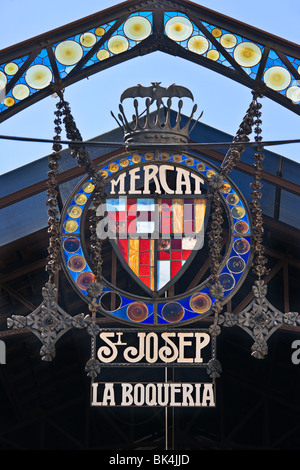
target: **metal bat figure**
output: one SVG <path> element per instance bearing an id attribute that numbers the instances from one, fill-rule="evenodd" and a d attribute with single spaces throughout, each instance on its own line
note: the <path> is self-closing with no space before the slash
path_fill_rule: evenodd
<path id="1" fill-rule="evenodd" d="M 152 86 L 146 87 L 139 84 L 137 86 L 131 87 L 124 91 L 121 96 L 121 102 L 127 98 L 133 98 L 140 97 L 142 98 L 147 97 L 151 98 L 152 103 L 154 100 L 161 101 L 165 97 L 171 98 L 176 97 L 180 98 L 185 96 L 194 100 L 192 93 L 187 88 L 173 84 L 165 88 L 160 86 L 160 82 L 152 82 Z"/>

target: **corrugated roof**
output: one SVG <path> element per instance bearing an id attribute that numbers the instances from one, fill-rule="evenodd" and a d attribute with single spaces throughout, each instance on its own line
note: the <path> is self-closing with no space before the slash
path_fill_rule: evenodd
<path id="1" fill-rule="evenodd" d="M 298 209 L 300 200 L 299 196 L 300 190 L 298 195 L 290 191 L 286 183 L 291 182 L 299 184 L 300 180 L 300 165 L 278 154 L 265 149 L 264 169 L 266 174 L 270 176 L 269 181 L 282 181 L 283 188 L 264 180 L 263 189 L 262 207 L 264 215 L 290 225 L 295 228 L 300 229 L 300 219 Z M 47 214 L 45 190 L 31 196 L 14 204 L 1 208 L 0 213 L 0 221 L 1 227 L 0 242 L 1 246 L 41 229 L 47 226 Z M 40 159 L 0 176 L 0 198 L 4 199 L 15 192 L 39 183 L 47 179 L 48 165 L 48 155 Z M 252 157 L 255 149 L 249 148 L 243 152 L 241 163 L 246 163 L 248 173 L 244 171 L 240 165 L 228 176 L 240 187 L 245 197 L 249 201 L 251 197 L 250 183 L 252 179 L 251 173 Z M 231 142 L 234 137 L 201 122 L 198 122 L 191 133 L 190 137 L 193 142 L 205 143 L 218 142 Z M 226 152 L 226 148 L 217 149 L 217 151 L 197 151 L 192 148 L 192 152 L 202 156 L 218 167 Z M 76 168 L 78 162 L 71 156 L 69 148 L 61 151 L 61 157 L 59 169 L 60 173 Z M 91 139 L 99 142 L 121 142 L 123 138 L 121 129 L 117 128 L 110 132 Z M 72 190 L 81 178 L 80 176 L 60 184 L 61 199 L 64 203 Z M 97 146 L 88 148 L 91 159 L 97 158 L 115 150 L 115 147 L 102 147 Z M 278 177 L 277 180 L 271 179 L 272 175 Z"/>

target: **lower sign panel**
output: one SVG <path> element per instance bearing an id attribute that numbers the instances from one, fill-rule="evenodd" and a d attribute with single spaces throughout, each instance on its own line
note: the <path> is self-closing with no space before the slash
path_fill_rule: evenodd
<path id="1" fill-rule="evenodd" d="M 213 383 L 129 383 L 125 382 L 109 383 L 104 383 L 96 382 L 91 384 L 91 406 L 108 406 L 113 407 L 120 406 L 133 407 L 137 406 L 164 407 L 215 407 L 215 392 Z"/>

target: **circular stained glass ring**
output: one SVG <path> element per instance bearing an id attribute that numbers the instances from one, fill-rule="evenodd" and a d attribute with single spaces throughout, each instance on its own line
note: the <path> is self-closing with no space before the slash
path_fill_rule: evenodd
<path id="1" fill-rule="evenodd" d="M 162 316 L 167 322 L 171 323 L 181 321 L 184 315 L 185 311 L 182 305 L 181 305 L 177 302 L 169 302 L 163 306 L 162 311 Z"/>
<path id="2" fill-rule="evenodd" d="M 244 217 L 245 213 L 245 209 L 241 206 L 234 206 L 231 211 L 234 218 L 239 219 L 243 217 Z"/>
<path id="3" fill-rule="evenodd" d="M 198 54 L 201 55 L 203 54 L 208 50 L 209 44 L 208 40 L 203 36 L 199 35 L 198 35 L 191 37 L 188 42 L 187 46 L 190 51 Z"/>
<path id="4" fill-rule="evenodd" d="M 88 271 L 86 272 L 84 272 L 78 275 L 76 282 L 80 289 L 86 291 L 91 284 L 95 281 L 95 277 L 94 274 Z"/>
<path id="5" fill-rule="evenodd" d="M 0 72 L 0 91 L 4 89 L 7 83 L 7 78 L 5 74 L 1 71 Z"/>
<path id="6" fill-rule="evenodd" d="M 238 44 L 235 49 L 233 54 L 236 61 L 240 66 L 245 67 L 251 67 L 257 65 L 260 61 L 262 56 L 262 52 L 260 48 L 257 44 L 250 42 L 243 42 Z"/>
<path id="7" fill-rule="evenodd" d="M 110 54 L 108 50 L 104 49 L 100 49 L 97 53 L 96 56 L 99 61 L 105 60 L 106 59 L 110 57 Z"/>
<path id="8" fill-rule="evenodd" d="M 37 89 L 42 89 L 46 87 L 51 83 L 52 79 L 52 71 L 47 66 L 39 64 L 31 66 L 26 72 L 25 75 L 25 80 L 28 85 L 32 88 Z"/>
<path id="9" fill-rule="evenodd" d="M 237 40 L 236 36 L 230 33 L 226 33 L 224 34 L 223 34 L 220 40 L 221 45 L 225 48 L 227 49 L 231 49 L 232 48 L 236 45 L 237 41 Z"/>
<path id="10" fill-rule="evenodd" d="M 18 84 L 12 89 L 12 93 L 15 99 L 20 100 L 22 100 L 26 98 L 30 95 L 30 90 L 28 86 L 24 84 Z"/>
<path id="11" fill-rule="evenodd" d="M 8 63 L 7 63 L 4 68 L 4 72 L 8 75 L 15 75 L 19 69 L 19 67 L 16 63 L 12 62 Z"/>
<path id="12" fill-rule="evenodd" d="M 235 205 L 239 202 L 239 198 L 236 194 L 232 193 L 230 194 L 228 194 L 227 198 L 226 196 L 226 201 L 231 205 Z"/>
<path id="13" fill-rule="evenodd" d="M 193 295 L 190 301 L 190 306 L 192 310 L 198 313 L 204 313 L 208 311 L 211 307 L 212 302 L 209 296 L 203 292 Z"/>
<path id="14" fill-rule="evenodd" d="M 249 232 L 249 225 L 244 221 L 239 221 L 235 224 L 234 228 L 237 233 L 245 234 Z"/>
<path id="15" fill-rule="evenodd" d="M 80 242 L 78 238 L 74 237 L 69 237 L 63 241 L 63 246 L 67 253 L 75 253 L 80 247 Z"/>
<path id="16" fill-rule="evenodd" d="M 69 216 L 75 219 L 80 217 L 82 213 L 82 209 L 79 206 L 75 205 L 69 207 L 67 212 Z"/>
<path id="17" fill-rule="evenodd" d="M 297 103 L 300 101 L 300 87 L 298 86 L 292 86 L 288 88 L 286 92 L 286 96 L 290 99 L 291 99 L 292 102 Z"/>
<path id="18" fill-rule="evenodd" d="M 86 32 L 81 35 L 79 40 L 83 47 L 89 48 L 93 46 L 96 42 L 97 39 L 96 38 L 95 34 L 94 34 L 90 32 Z"/>
<path id="19" fill-rule="evenodd" d="M 286 89 L 290 84 L 291 80 L 291 76 L 288 70 L 283 67 L 279 66 L 273 66 L 266 70 L 266 71 L 263 78 L 266 85 L 270 88 L 274 90 L 279 91 Z"/>
<path id="20" fill-rule="evenodd" d="M 110 52 L 114 54 L 118 54 L 126 51 L 129 47 L 129 43 L 127 38 L 123 36 L 119 35 L 116 35 L 111 37 L 108 41 L 107 46 Z"/>
<path id="21" fill-rule="evenodd" d="M 106 292 L 101 298 L 100 308 L 103 308 L 104 299 L 107 305 L 106 312 L 110 315 L 116 316 L 119 321 L 131 321 L 138 322 L 137 317 L 132 320 L 123 310 L 120 314 L 115 314 L 119 309 L 123 308 L 127 313 L 127 308 L 130 304 L 130 298 L 132 303 L 138 303 L 139 308 L 143 310 L 139 304 L 145 304 L 149 310 L 147 317 L 143 322 L 153 326 L 158 326 L 171 327 L 178 323 L 197 321 L 199 314 L 196 310 L 192 310 L 191 305 L 196 309 L 202 312 L 206 308 L 205 300 L 201 297 L 197 299 L 197 294 L 204 294 L 199 286 L 198 292 L 194 294 L 191 301 L 191 293 L 186 292 L 186 297 L 178 296 L 171 299 L 159 298 L 157 302 L 158 315 L 152 315 L 154 313 L 146 303 L 145 299 L 131 292 L 124 296 L 122 291 L 112 293 L 119 296 L 119 308 L 115 303 L 105 299 L 113 294 Z M 220 283 L 228 293 L 237 288 L 243 280 L 243 275 L 233 276 L 228 270 L 227 263 L 229 254 L 233 249 L 233 243 L 244 236 L 243 231 L 249 234 L 248 216 L 247 206 L 243 206 L 243 200 L 239 193 L 238 189 L 231 183 L 222 190 L 225 198 L 234 188 L 234 193 L 238 194 L 240 201 L 233 209 L 240 208 L 242 213 L 233 213 L 240 218 L 244 212 L 245 220 L 233 220 L 235 230 L 239 229 L 238 233 L 239 237 L 232 237 L 231 246 L 230 250 L 227 250 L 227 255 L 223 270 L 220 275 Z M 74 205 L 74 201 L 77 195 L 82 195 L 87 196 L 87 205 L 90 196 L 85 192 L 93 192 L 94 186 L 87 177 L 79 183 L 75 191 L 70 196 L 67 204 L 62 215 L 62 239 L 75 237 L 72 232 L 78 233 L 78 238 L 84 251 L 86 245 L 86 241 L 79 232 L 79 219 L 70 219 L 67 213 L 69 207 Z M 80 274 L 90 271 L 87 260 L 86 268 L 80 272 L 72 271 L 68 263 L 69 259 L 76 255 L 80 255 L 81 251 L 70 253 L 63 245 L 64 257 L 64 266 L 68 271 L 70 280 L 74 285 L 78 293 L 86 300 L 87 296 L 85 289 L 80 289 L 76 280 Z M 186 160 L 194 158 L 194 165 L 198 170 L 205 168 L 207 175 L 215 174 L 218 170 L 210 168 L 206 162 L 198 162 L 198 159 L 191 155 L 185 153 L 181 155 L 182 165 L 186 164 Z M 125 171 L 121 164 L 124 158 L 136 160 L 134 154 L 130 157 L 122 152 L 118 158 L 113 162 L 120 166 L 118 171 Z M 110 163 L 106 163 L 103 167 L 98 168 L 99 173 L 112 174 L 115 176 L 117 173 L 109 173 L 108 170 Z M 153 152 L 147 152 L 138 156 L 138 160 L 146 160 L 146 155 L 153 157 Z M 207 315 L 211 311 L 211 307 L 202 314 Z M 248 255 L 245 255 L 245 262 L 248 266 Z M 187 315 L 184 304 L 188 304 L 188 313 Z M 233 252 L 242 256 L 244 253 Z M 88 212 L 84 210 L 81 217 Z M 213 302 L 210 297 L 206 301 Z M 230 216 L 229 222 L 231 225 L 232 221 Z M 70 231 L 66 235 L 66 228 Z M 176 155 L 170 155 L 172 159 Z M 142 315 L 138 318 L 143 318 Z M 196 166 L 200 164 L 199 168 Z"/>
<path id="22" fill-rule="evenodd" d="M 228 260 L 227 265 L 228 268 L 232 273 L 237 274 L 241 273 L 245 268 L 245 263 L 243 259 L 237 256 L 234 256 Z"/>
<path id="23" fill-rule="evenodd" d="M 135 322 L 141 322 L 145 320 L 147 318 L 148 314 L 148 308 L 144 303 L 140 302 L 132 302 L 127 308 L 127 315 L 129 319 Z"/>
<path id="24" fill-rule="evenodd" d="M 234 287 L 235 283 L 235 279 L 234 278 L 231 274 L 227 273 L 221 273 L 219 277 L 219 282 L 225 291 L 230 290 Z"/>
<path id="25" fill-rule="evenodd" d="M 219 59 L 220 55 L 218 51 L 214 49 L 210 49 L 205 56 L 211 60 L 216 61 Z"/>
<path id="26" fill-rule="evenodd" d="M 123 30 L 126 36 L 130 39 L 135 41 L 139 41 L 143 40 L 148 37 L 151 33 L 152 27 L 150 21 L 146 18 L 137 14 L 136 16 L 131 17 L 125 22 Z"/>
<path id="27" fill-rule="evenodd" d="M 243 238 L 242 238 L 235 240 L 235 241 L 233 245 L 234 250 L 239 254 L 245 254 L 249 251 L 250 247 L 250 246 L 249 242 L 245 239 Z"/>
<path id="28" fill-rule="evenodd" d="M 80 255 L 73 255 L 68 261 L 68 265 L 71 271 L 75 272 L 79 272 L 83 271 L 84 268 L 85 270 L 86 265 L 86 261 L 84 257 Z"/>
<path id="29" fill-rule="evenodd" d="M 165 31 L 167 36 L 172 40 L 181 42 L 189 38 L 193 31 L 193 26 L 191 22 L 188 18 L 181 16 L 175 16 L 167 21 L 165 27 Z"/>
<path id="30" fill-rule="evenodd" d="M 74 65 L 79 62 L 83 55 L 83 50 L 80 44 L 73 40 L 67 40 L 63 41 L 56 46 L 55 52 L 55 56 L 58 61 L 62 64 L 67 66 Z"/>
<path id="31" fill-rule="evenodd" d="M 87 201 L 87 196 L 85 194 L 81 193 L 80 193 L 76 195 L 74 199 L 76 203 L 76 204 L 81 205 L 85 205 L 85 204 Z"/>

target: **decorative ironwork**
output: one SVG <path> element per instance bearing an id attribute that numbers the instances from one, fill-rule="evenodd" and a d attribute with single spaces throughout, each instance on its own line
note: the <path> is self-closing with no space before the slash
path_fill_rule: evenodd
<path id="1" fill-rule="evenodd" d="M 95 169 L 87 151 L 81 144 L 70 145 L 71 151 L 71 155 L 76 158 L 79 166 L 84 167 L 90 179 L 90 181 L 94 188 L 93 195 L 93 212 L 90 219 L 91 241 L 92 241 L 91 250 L 91 257 L 94 269 L 95 277 L 97 282 L 101 282 L 102 276 L 102 256 L 101 252 L 102 248 L 102 240 L 97 237 L 96 231 L 97 223 L 101 220 L 97 215 L 97 209 L 103 200 L 105 183 L 103 182 L 103 178 Z M 63 104 L 63 111 L 64 117 L 63 121 L 65 125 L 67 137 L 72 141 L 82 142 L 82 138 L 71 113 L 70 107 L 68 103 L 64 101 Z"/>
<path id="2" fill-rule="evenodd" d="M 68 103 L 64 100 L 62 92 L 57 88 L 57 93 L 60 99 L 56 106 L 54 123 L 55 127 L 55 133 L 53 148 L 54 152 L 49 157 L 49 168 L 47 186 L 48 225 L 49 238 L 48 257 L 46 269 L 49 275 L 49 279 L 42 291 L 43 300 L 39 307 L 27 316 L 13 316 L 6 321 L 9 329 L 25 328 L 31 330 L 40 340 L 43 344 L 40 353 L 43 360 L 50 361 L 55 357 L 55 345 L 59 338 L 71 328 L 87 328 L 94 332 L 95 328 L 94 302 L 93 295 L 101 292 L 101 283 L 91 289 L 92 297 L 89 307 L 93 316 L 81 314 L 73 317 L 63 310 L 57 303 L 58 291 L 56 285 L 56 277 L 61 268 L 60 252 L 61 248 L 60 227 L 58 204 L 58 186 L 57 179 L 61 147 L 60 138 L 62 119 L 63 114 L 67 135 L 72 140 L 82 140 L 79 132 L 72 117 Z M 94 169 L 88 154 L 79 144 L 75 145 L 72 150 L 78 161 L 78 165 L 84 166 L 96 186 L 94 203 L 98 204 L 102 196 L 101 179 Z M 100 281 L 102 264 L 101 251 L 101 241 L 95 243 L 95 253 L 96 259 L 95 264 L 96 280 Z M 95 240 L 96 222 L 92 217 L 92 236 Z"/>
<path id="3" fill-rule="evenodd" d="M 257 143 L 256 153 L 254 154 L 253 175 L 254 180 L 250 184 L 252 191 L 250 205 L 252 217 L 252 232 L 254 257 L 252 265 L 252 269 L 258 279 L 254 283 L 252 290 L 255 297 L 250 304 L 241 312 L 237 314 L 227 313 L 215 317 L 215 321 L 212 328 L 217 336 L 222 331 L 216 327 L 216 324 L 226 326 L 239 326 L 245 330 L 254 340 L 252 347 L 252 355 L 260 359 L 265 357 L 268 352 L 267 342 L 270 337 L 283 323 L 288 324 L 297 324 L 299 314 L 294 312 L 283 313 L 276 309 L 267 299 L 267 286 L 262 279 L 268 272 L 266 265 L 268 261 L 264 254 L 265 250 L 263 244 L 263 223 L 262 210 L 260 206 L 260 200 L 262 196 L 261 190 L 263 186 L 261 182 L 261 175 L 263 168 L 263 161 L 264 159 L 261 132 L 261 104 L 257 101 L 264 96 L 257 92 L 252 92 L 253 98 L 232 145 L 226 155 L 221 167 L 222 174 L 226 174 L 231 171 L 239 160 L 244 149 L 242 146 L 237 147 L 233 144 L 237 142 L 246 142 L 250 139 L 248 137 L 254 126 L 255 140 Z M 219 247 L 216 238 L 212 248 L 213 256 L 217 256 Z M 217 262 L 212 272 L 217 269 Z M 218 229 L 218 236 L 220 233 L 220 229 Z"/>
<path id="4" fill-rule="evenodd" d="M 61 121 L 63 101 L 61 99 L 56 106 L 55 117 L 54 121 L 56 134 L 53 139 L 57 142 L 53 144 L 53 152 L 49 157 L 49 162 L 48 164 L 49 168 L 47 184 L 48 189 L 47 194 L 48 199 L 46 203 L 48 207 L 48 231 L 50 235 L 48 251 L 49 253 L 46 269 L 49 274 L 49 283 L 54 283 L 56 274 L 58 273 L 61 268 L 60 261 L 60 247 L 59 220 L 58 197 L 58 188 L 57 179 L 60 156 L 60 151 L 62 147 L 60 143 L 61 137 Z"/>
<path id="5" fill-rule="evenodd" d="M 253 163 L 254 171 L 254 181 L 250 183 L 251 190 L 253 190 L 251 194 L 252 198 L 250 205 L 252 215 L 254 247 L 255 253 L 253 270 L 259 279 L 266 275 L 267 271 L 266 265 L 267 261 L 266 257 L 264 256 L 263 235 L 264 231 L 263 227 L 262 210 L 260 206 L 260 200 L 262 197 L 262 192 L 260 191 L 262 187 L 261 178 L 261 173 L 263 169 L 263 164 L 264 156 L 262 152 L 263 148 L 260 144 L 262 140 L 261 133 L 262 132 L 261 125 L 261 104 L 257 102 L 257 96 L 255 93 L 254 98 L 255 109 L 254 120 L 255 141 L 257 142 L 257 150 L 254 156 L 254 165 Z"/>
<path id="6" fill-rule="evenodd" d="M 190 305 L 184 307 L 189 313 L 189 321 L 196 320 L 199 314 L 214 312 L 214 322 L 209 329 L 214 341 L 221 331 L 220 325 L 227 326 L 240 326 L 252 336 L 255 342 L 252 348 L 253 357 L 262 358 L 267 354 L 267 340 L 282 323 L 300 322 L 297 313 L 284 314 L 275 309 L 266 299 L 267 288 L 262 279 L 267 271 L 262 240 L 263 235 L 262 214 L 259 201 L 262 196 L 260 182 L 263 158 L 261 142 L 261 106 L 257 100 L 259 94 L 253 92 L 253 98 L 239 129 L 221 166 L 220 173 L 215 172 L 207 165 L 188 155 L 179 155 L 181 165 L 186 165 L 195 171 L 203 172 L 208 183 L 212 210 L 208 241 L 211 273 L 210 280 L 179 299 Z M 43 300 L 40 306 L 27 317 L 13 316 L 6 321 L 9 328 L 28 328 L 42 341 L 43 345 L 40 352 L 43 360 L 50 361 L 55 357 L 55 342 L 71 328 L 86 328 L 91 337 L 91 356 L 86 365 L 87 375 L 93 379 L 97 376 L 100 370 L 100 363 L 96 357 L 95 341 L 100 329 L 96 321 L 100 297 L 105 292 L 113 292 L 102 277 L 102 240 L 96 233 L 97 225 L 101 218 L 97 214 L 97 209 L 104 199 L 106 183 L 105 178 L 115 173 L 120 164 L 124 162 L 122 154 L 112 169 L 110 162 L 102 170 L 95 169 L 87 151 L 81 143 L 82 139 L 71 112 L 69 104 L 64 100 L 62 92 L 57 87 L 57 93 L 60 98 L 55 115 L 55 133 L 53 151 L 49 158 L 47 202 L 48 210 L 49 254 L 46 269 L 49 274 L 49 279 L 42 291 Z M 58 190 L 57 181 L 62 121 L 65 125 L 67 137 L 70 141 L 71 155 L 77 159 L 78 165 L 84 167 L 87 173 L 85 184 L 90 185 L 93 212 L 90 219 L 91 239 L 91 254 L 94 278 L 86 290 L 90 315 L 82 314 L 72 317 L 57 304 L 56 276 L 61 268 L 60 252 L 61 248 L 60 227 L 58 215 Z M 241 275 L 250 259 L 249 255 L 250 243 L 243 238 L 246 245 L 243 250 L 235 248 L 237 254 L 247 254 L 247 258 L 238 257 L 240 264 L 237 278 L 232 277 L 234 284 L 227 288 L 221 281 L 220 268 L 222 257 L 223 213 L 224 193 L 229 206 L 229 196 L 237 199 L 239 205 L 230 209 L 231 217 L 235 218 L 232 211 L 238 207 L 243 213 L 244 233 L 241 228 L 233 228 L 234 243 L 239 242 L 241 233 L 250 235 L 250 222 L 244 206 L 237 193 L 228 182 L 228 175 L 239 161 L 244 148 L 240 144 L 248 141 L 254 125 L 257 150 L 254 156 L 254 180 L 251 184 L 252 192 L 251 208 L 253 220 L 253 233 L 255 257 L 253 269 L 258 278 L 253 287 L 254 300 L 240 314 L 221 313 L 227 295 L 242 279 Z M 121 106 L 121 120 L 126 134 L 134 143 L 147 142 L 146 134 L 153 137 L 152 146 L 156 145 L 158 139 L 165 143 L 170 137 L 168 132 L 182 136 L 185 132 L 188 137 L 188 128 L 196 109 L 195 105 L 191 116 L 183 130 L 179 128 L 181 101 L 175 128 L 171 129 L 169 118 L 171 102 L 169 97 L 167 111 L 167 117 L 162 128 L 157 124 L 163 97 L 176 95 L 192 97 L 185 89 L 173 85 L 167 89 L 161 88 L 156 82 L 147 88 L 139 86 L 125 91 L 121 98 L 140 96 L 148 96 L 144 128 L 139 127 L 140 117 L 136 101 L 135 128 L 130 127 Z M 163 308 L 177 305 L 175 296 L 172 300 L 157 299 L 154 309 L 154 299 L 150 300 L 153 309 L 148 325 L 157 324 L 166 326 L 169 320 L 163 317 Z M 127 155 L 127 164 L 141 164 L 149 160 L 149 153 Z M 222 366 L 213 358 L 209 365 L 210 376 L 214 379 L 220 376 Z M 155 127 L 151 127 L 148 117 L 150 104 L 154 102 L 157 106 Z M 157 152 L 156 159 L 178 162 L 178 154 L 167 154 L 163 152 Z M 136 299 L 129 294 L 126 300 L 130 303 Z M 65 221 L 65 212 L 61 223 L 67 224 L 70 220 Z M 121 313 L 119 319 L 124 318 L 125 313 Z M 237 215 L 236 219 L 240 222 L 241 216 Z M 72 230 L 66 230 L 65 237 Z M 127 311 L 127 305 L 121 307 Z M 85 196 L 85 203 L 89 200 Z"/>
<path id="7" fill-rule="evenodd" d="M 212 176 L 209 181 L 210 192 L 210 196 L 212 202 L 211 221 L 210 230 L 208 234 L 208 243 L 210 252 L 209 261 L 210 259 L 211 281 L 210 294 L 216 298 L 212 308 L 214 312 L 214 326 L 218 321 L 218 316 L 222 310 L 223 306 L 222 301 L 224 297 L 224 289 L 219 281 L 219 275 L 221 260 L 222 258 L 221 253 L 223 241 L 223 229 L 222 225 L 224 221 L 222 214 L 221 192 L 224 185 L 224 181 L 227 176 L 233 169 L 240 159 L 241 155 L 245 148 L 241 143 L 247 142 L 251 139 L 247 136 L 251 134 L 254 123 L 254 117 L 257 105 L 256 96 L 254 96 L 230 147 L 221 165 L 220 174 Z M 219 334 L 220 330 L 215 327 L 214 334 Z"/>
<path id="8" fill-rule="evenodd" d="M 250 140 L 248 136 L 252 133 L 252 130 L 255 123 L 254 118 L 257 112 L 256 109 L 261 104 L 257 103 L 257 96 L 256 92 L 253 92 L 253 97 L 240 126 L 226 155 L 221 165 L 221 173 L 225 175 L 231 172 L 235 166 L 240 160 L 242 152 L 246 149 L 241 144 Z M 239 143 L 239 146 L 234 144 Z"/>
<path id="9" fill-rule="evenodd" d="M 125 146 L 131 149 L 138 145 L 139 148 L 154 144 L 157 146 L 168 144 L 187 144 L 191 129 L 189 129 L 191 121 L 197 109 L 197 105 L 193 106 L 192 113 L 186 124 L 182 127 L 180 126 L 181 120 L 181 111 L 183 104 L 181 98 L 178 103 L 178 112 L 175 125 L 172 126 L 170 120 L 170 113 L 173 97 L 187 97 L 194 100 L 192 93 L 184 87 L 173 84 L 166 88 L 160 86 L 160 83 L 153 82 L 151 86 L 147 87 L 139 85 L 129 88 L 122 93 L 119 108 L 120 112 L 118 115 L 119 120 L 111 113 L 118 124 L 124 131 Z M 122 103 L 126 98 L 134 98 L 134 104 L 135 112 L 131 123 L 126 117 Z M 139 111 L 137 97 L 146 98 L 145 104 L 146 108 L 141 114 Z M 155 109 L 154 116 L 151 116 L 151 107 L 154 103 Z M 163 103 L 163 98 L 167 98 L 167 106 Z"/>
<path id="10" fill-rule="evenodd" d="M 87 289 L 89 298 L 89 309 L 91 313 L 91 317 L 89 315 L 90 323 L 87 330 L 91 337 L 91 353 L 90 358 L 87 362 L 85 368 L 88 377 L 93 379 L 99 374 L 101 369 L 100 362 L 96 357 L 96 336 L 99 334 L 100 330 L 99 326 L 96 323 L 96 317 L 98 309 L 98 300 L 102 292 L 102 288 L 101 284 L 94 283 Z"/>
<path id="11" fill-rule="evenodd" d="M 140 85 L 135 86 L 129 88 L 122 93 L 120 100 L 122 102 L 125 98 L 148 97 L 151 99 L 151 104 L 156 100 L 158 104 L 162 104 L 162 98 L 166 97 L 168 98 L 179 97 L 177 98 L 187 97 L 193 100 L 193 96 L 190 90 L 185 87 L 172 84 L 166 88 L 160 86 L 160 82 L 153 82 L 151 86 L 147 87 Z"/>
<path id="12" fill-rule="evenodd" d="M 253 301 L 241 312 L 237 314 L 233 314 L 227 312 L 219 316 L 218 324 L 226 327 L 239 326 L 249 334 L 253 338 L 254 342 L 251 348 L 253 357 L 261 359 L 265 357 L 268 353 L 268 348 L 267 341 L 274 332 L 283 325 L 300 326 L 300 317 L 299 313 L 293 312 L 283 313 L 274 307 L 266 298 L 267 292 L 267 285 L 261 280 L 256 280 L 252 288 L 254 296 Z"/>
<path id="13" fill-rule="evenodd" d="M 158 50 L 182 57 L 226 76 L 254 90 L 259 86 L 265 95 L 296 113 L 300 114 L 300 56 L 299 47 L 269 34 L 234 21 L 230 21 L 222 15 L 199 6 L 180 1 L 176 3 L 176 8 L 170 8 L 169 2 L 155 0 L 148 2 L 146 8 L 143 2 L 130 2 L 127 6 L 120 5 L 94 15 L 92 20 L 82 20 L 78 23 L 27 41 L 22 46 L 18 45 L 2 51 L 2 62 L 0 66 L 0 89 L 2 100 L 0 107 L 0 121 L 4 120 L 41 99 L 52 94 L 55 87 L 65 88 L 79 80 L 122 61 Z"/>
<path id="14" fill-rule="evenodd" d="M 73 317 L 64 311 L 56 302 L 57 290 L 54 284 L 48 282 L 42 290 L 43 300 L 39 307 L 27 316 L 14 315 L 6 321 L 8 328 L 17 329 L 24 328 L 29 330 L 36 335 L 43 344 L 40 350 L 41 360 L 48 361 L 52 361 L 56 354 L 55 349 L 55 345 L 59 338 L 72 328 L 86 328 L 90 323 L 90 318 L 82 313 Z"/>
<path id="15" fill-rule="evenodd" d="M 86 316 L 86 321 L 87 331 L 91 337 L 91 356 L 86 365 L 85 369 L 88 377 L 95 378 L 100 371 L 100 366 L 99 362 L 96 358 L 96 353 L 95 346 L 96 336 L 100 330 L 96 323 L 96 317 L 98 309 L 98 300 L 103 290 L 102 281 L 102 240 L 98 238 L 96 232 L 97 224 L 101 218 L 97 216 L 98 206 L 102 203 L 104 194 L 104 187 L 103 178 L 95 169 L 90 158 L 88 153 L 82 145 L 71 146 L 71 155 L 77 159 L 78 165 L 84 167 L 94 188 L 93 195 L 93 210 L 90 219 L 91 243 L 91 257 L 94 270 L 95 278 L 94 282 L 89 286 L 87 290 L 89 301 L 88 306 L 91 314 Z M 81 135 L 72 116 L 69 104 L 64 101 L 63 111 L 64 117 L 64 121 L 67 137 L 72 141 L 82 141 Z"/>

